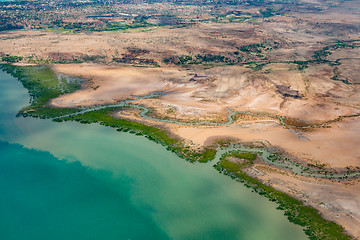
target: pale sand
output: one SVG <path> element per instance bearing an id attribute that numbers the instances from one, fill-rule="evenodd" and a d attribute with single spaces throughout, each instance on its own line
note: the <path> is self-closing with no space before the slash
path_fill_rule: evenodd
<path id="1" fill-rule="evenodd" d="M 54 67 L 55 71 L 63 73 L 77 76 L 91 80 L 87 87 L 70 94 L 64 95 L 52 100 L 51 105 L 58 107 L 64 107 L 87 106 L 97 104 L 101 104 L 112 103 L 124 99 L 132 98 L 134 96 L 148 95 L 150 93 L 156 91 L 165 91 L 175 87 L 177 85 L 167 80 L 174 78 L 180 78 L 182 74 L 179 70 L 173 69 L 161 69 L 153 68 L 149 69 L 145 68 L 111 67 L 87 64 L 82 65 L 55 65 Z"/>

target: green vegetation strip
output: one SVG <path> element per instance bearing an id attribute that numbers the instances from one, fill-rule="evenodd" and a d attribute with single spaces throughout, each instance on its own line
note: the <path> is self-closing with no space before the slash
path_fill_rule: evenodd
<path id="1" fill-rule="evenodd" d="M 167 149 L 175 153 L 179 156 L 192 162 L 198 161 L 201 162 L 206 162 L 211 160 L 215 158 L 216 153 L 216 149 L 209 147 L 205 148 L 201 151 L 195 151 L 185 147 L 184 142 L 178 139 L 170 137 L 166 132 L 155 127 L 150 126 L 140 123 L 123 119 L 119 119 L 112 117 L 111 113 L 112 113 L 114 109 L 103 109 L 73 116 L 62 118 L 53 119 L 58 122 L 65 121 L 75 121 L 86 124 L 93 123 L 98 123 L 102 125 L 109 126 L 117 129 L 117 131 L 129 132 L 138 135 L 142 135 L 149 139 L 153 141 L 161 144 L 168 147 Z"/>
<path id="2" fill-rule="evenodd" d="M 1 58 L 1 60 L 7 63 L 13 63 L 21 61 L 24 58 L 20 56 L 12 56 L 8 54 L 4 55 Z"/>
<path id="3" fill-rule="evenodd" d="M 125 23 L 121 21 L 108 22 L 103 25 L 96 24 L 96 22 L 65 22 L 61 20 L 56 20 L 51 22 L 45 30 L 50 31 L 67 32 L 71 32 L 76 33 L 86 31 L 98 32 L 107 31 L 118 31 L 143 28 L 158 27 L 169 25 L 164 23 L 154 24 L 147 22 L 146 19 L 136 19 L 130 23 Z M 174 24 L 175 26 L 178 24 Z"/>
<path id="4" fill-rule="evenodd" d="M 66 78 L 58 78 L 51 68 L 47 66 L 22 66 L 22 67 L 6 64 L 0 67 L 3 70 L 19 80 L 28 91 L 31 98 L 30 101 L 30 106 L 25 108 L 20 112 L 25 112 L 31 109 L 42 108 L 48 103 L 50 99 L 54 98 L 62 94 L 74 92 L 80 88 L 80 83 L 76 79 Z"/>
<path id="5" fill-rule="evenodd" d="M 231 153 L 222 156 L 220 161 L 213 166 L 220 172 L 230 176 L 240 182 L 244 183 L 245 186 L 252 189 L 259 194 L 278 204 L 278 209 L 285 211 L 285 215 L 288 217 L 289 221 L 304 227 L 305 233 L 313 240 L 321 239 L 332 240 L 345 240 L 352 239 L 352 237 L 348 235 L 342 227 L 331 221 L 324 219 L 316 209 L 310 206 L 306 206 L 300 201 L 282 192 L 278 191 L 271 187 L 264 184 L 258 180 L 249 176 L 243 171 L 244 165 L 227 160 L 227 157 L 233 156 L 249 160 L 246 153 Z"/>

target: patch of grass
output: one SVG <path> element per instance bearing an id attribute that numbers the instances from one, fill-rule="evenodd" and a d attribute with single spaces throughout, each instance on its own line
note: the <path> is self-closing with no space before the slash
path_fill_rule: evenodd
<path id="1" fill-rule="evenodd" d="M 192 158 L 190 159 L 193 159 L 200 162 L 205 163 L 214 159 L 217 151 L 215 148 L 207 147 L 202 150 L 203 151 L 196 152 L 192 152 L 188 155 Z"/>
<path id="2" fill-rule="evenodd" d="M 242 152 L 236 151 L 231 153 L 230 153 L 225 156 L 231 156 L 242 159 L 249 160 L 252 164 L 254 160 L 256 160 L 257 155 L 256 153 L 246 152 L 240 151 Z"/>
<path id="3" fill-rule="evenodd" d="M 294 63 L 298 65 L 298 70 L 300 70 L 300 71 L 305 69 L 308 68 L 308 61 L 294 61 Z"/>
<path id="4" fill-rule="evenodd" d="M 244 151 L 231 151 L 231 152 L 223 154 L 220 159 L 219 163 L 220 163 L 221 168 L 226 169 L 230 172 L 237 172 L 244 168 L 251 166 L 256 159 L 257 157 L 257 153 L 248 152 Z M 238 159 L 242 161 L 236 162 L 235 162 L 227 160 L 229 157 L 233 157 Z"/>
<path id="5" fill-rule="evenodd" d="M 238 63 L 242 59 L 234 58 L 229 57 L 231 56 L 226 56 L 218 54 L 218 55 L 211 54 L 207 54 L 201 55 L 202 54 L 198 54 L 193 56 L 189 55 L 175 56 L 171 56 L 164 59 L 163 58 L 163 62 L 166 64 L 187 65 L 198 65 L 200 64 L 206 66 L 204 65 L 211 64 L 218 64 L 222 63 L 229 64 L 234 64 Z"/>
<path id="6" fill-rule="evenodd" d="M 238 172 L 242 169 L 241 168 L 237 163 L 231 162 L 227 160 L 220 161 L 220 164 L 219 164 L 222 169 L 226 169 L 229 172 Z"/>
<path id="7" fill-rule="evenodd" d="M 332 54 L 330 53 L 332 52 L 328 51 L 329 47 L 325 47 L 322 49 L 314 52 L 313 59 L 314 57 L 315 62 L 319 63 L 323 63 L 328 62 L 327 57 L 328 56 Z"/>
<path id="8" fill-rule="evenodd" d="M 51 22 L 53 24 L 47 27 L 46 31 L 59 32 L 66 32 L 77 33 L 85 31 L 99 32 L 106 31 L 120 31 L 129 30 L 142 31 L 148 28 L 161 27 L 167 24 L 153 24 L 149 23 L 142 19 L 137 19 L 132 22 L 127 24 L 121 21 L 115 22 L 109 22 L 104 26 L 99 26 L 94 23 L 84 22 L 71 22 L 73 23 L 64 22 L 60 20 Z"/>
<path id="9" fill-rule="evenodd" d="M 260 53 L 266 48 L 263 44 L 249 44 L 251 45 L 247 45 L 241 46 L 239 50 L 243 52 L 247 52 Z"/>
<path id="10" fill-rule="evenodd" d="M 23 66 L 21 67 L 17 66 L 4 64 L 0 68 L 19 80 L 28 91 L 31 98 L 30 101 L 30 105 L 22 110 L 22 113 L 30 109 L 41 108 L 48 103 L 49 100 L 58 96 L 62 94 L 73 92 L 80 88 L 80 84 L 77 80 L 69 78 L 58 78 L 52 70 L 47 66 Z"/>
<path id="11" fill-rule="evenodd" d="M 82 110 L 81 109 L 75 108 L 55 108 L 46 106 L 44 107 L 37 108 L 35 109 L 23 110 L 17 115 L 19 116 L 28 117 L 32 117 L 45 119 L 61 117 L 62 116 L 72 114 Z"/>
<path id="12" fill-rule="evenodd" d="M 3 56 L 2 55 L 1 59 L 3 62 L 12 63 L 18 62 L 22 60 L 24 58 L 20 56 L 12 56 L 8 54 L 7 54 Z"/>
<path id="13" fill-rule="evenodd" d="M 321 50 L 315 51 L 313 56 L 314 62 L 319 63 L 329 63 L 329 64 L 334 63 L 328 60 L 327 61 L 327 56 L 331 55 L 333 53 L 330 51 L 338 50 L 336 49 L 349 48 L 353 49 L 359 47 L 360 47 L 360 45 L 357 43 L 353 43 L 350 41 L 351 42 L 338 41 L 337 43 L 323 47 Z"/>
<path id="14" fill-rule="evenodd" d="M 255 71 L 259 71 L 263 69 L 263 67 L 271 63 L 272 62 L 254 62 L 252 63 L 248 63 L 246 67 L 247 68 L 249 68 Z"/>
<path id="15" fill-rule="evenodd" d="M 262 17 L 267 18 L 274 16 L 276 14 L 274 14 L 272 9 L 270 8 L 266 8 L 265 10 L 261 10 L 259 11 L 262 16 Z"/>

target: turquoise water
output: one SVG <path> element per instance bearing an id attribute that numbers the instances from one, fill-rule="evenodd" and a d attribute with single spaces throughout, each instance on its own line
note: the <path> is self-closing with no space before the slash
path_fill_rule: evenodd
<path id="1" fill-rule="evenodd" d="M 113 129 L 97 125 L 84 125 L 72 122 L 56 123 L 46 120 L 27 118 L 15 118 L 17 111 L 28 103 L 27 93 L 18 81 L 5 73 L 0 72 L 0 184 L 1 188 L 0 209 L 0 239 L 177 239 L 242 239 L 246 240 L 271 239 L 307 239 L 301 228 L 289 222 L 280 210 L 276 210 L 276 205 L 213 169 L 212 164 L 191 164 L 169 152 L 162 146 L 154 143 L 140 136 L 117 132 Z"/>
<path id="2" fill-rule="evenodd" d="M 144 239 L 166 239 L 166 235 L 158 228 L 154 222 L 132 206 L 128 198 L 126 190 L 116 188 L 121 184 L 127 184 L 127 178 L 115 184 L 109 172 L 97 171 L 85 168 L 79 162 L 69 163 L 60 161 L 49 153 L 26 149 L 19 145 L 0 142 L 0 151 L 2 156 L 0 162 L 0 188 L 3 194 L 0 199 L 1 225 L 0 229 L 1 239 L 105 239 L 127 239 L 131 238 Z M 125 221 L 117 216 L 127 216 Z"/>

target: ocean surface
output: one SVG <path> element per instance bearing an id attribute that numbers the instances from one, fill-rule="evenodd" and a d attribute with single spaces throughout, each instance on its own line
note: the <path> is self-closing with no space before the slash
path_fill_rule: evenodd
<path id="1" fill-rule="evenodd" d="M 113 129 L 95 124 L 85 125 L 73 122 L 57 123 L 42 119 L 15 117 L 16 113 L 30 101 L 27 92 L 17 80 L 6 73 L 0 71 L 0 236 L 0 240 L 42 240 L 64 239 L 68 240 L 113 239 L 197 239 L 292 240 L 308 239 L 301 228 L 289 222 L 283 211 L 277 210 L 275 204 L 246 188 L 241 184 L 219 173 L 212 167 L 213 163 L 201 164 L 192 164 L 167 151 L 164 147 L 139 136 L 117 132 Z"/>

